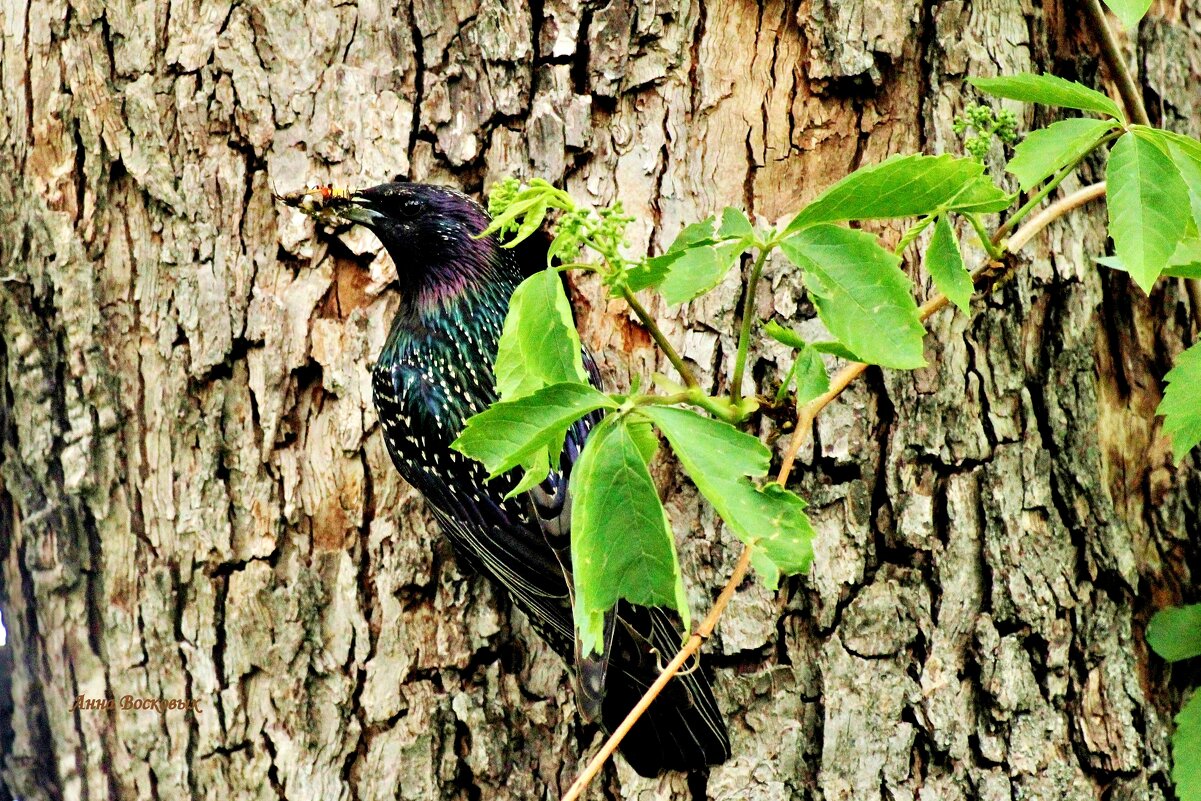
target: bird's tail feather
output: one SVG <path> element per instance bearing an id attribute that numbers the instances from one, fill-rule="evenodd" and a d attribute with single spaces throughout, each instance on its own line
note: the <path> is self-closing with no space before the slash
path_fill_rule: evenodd
<path id="1" fill-rule="evenodd" d="M 601 654 L 583 655 L 581 648 L 581 641 L 577 633 L 575 644 L 576 648 L 577 683 L 577 703 L 582 716 L 589 722 L 596 722 L 602 719 L 611 647 L 617 620 L 616 609 L 611 609 L 605 616 L 604 650 Z"/>
<path id="2" fill-rule="evenodd" d="M 666 770 L 691 771 L 722 762 L 730 756 L 728 735 L 711 688 L 700 666 L 694 663 L 670 682 L 624 738 L 620 752 L 639 775 L 655 776 Z M 614 659 L 608 670 L 602 714 L 603 725 L 610 731 L 616 728 L 655 680 L 679 648 L 679 634 L 668 613 L 658 609 L 634 608 L 634 616 L 649 624 L 649 632 L 641 626 L 637 628 L 650 634 L 650 643 L 638 635 L 621 637 L 619 624 Z M 640 640 L 649 647 L 630 648 Z M 627 610 L 622 609 L 622 617 L 627 618 Z"/>

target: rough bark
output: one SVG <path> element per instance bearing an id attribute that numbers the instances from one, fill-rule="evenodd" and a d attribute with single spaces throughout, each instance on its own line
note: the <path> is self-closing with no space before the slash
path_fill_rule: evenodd
<path id="1" fill-rule="evenodd" d="M 635 216 L 634 249 L 663 247 L 681 225 L 731 203 L 773 222 L 849 170 L 898 152 L 955 150 L 949 121 L 972 97 L 963 76 L 1039 68 L 1097 83 L 1097 53 L 1075 7 L 1057 2 L 694 2 L 682 8 L 651 0 L 318 4 L 214 0 L 12 3 L 1 9 L 0 112 L 0 577 L 9 644 L 0 661 L 0 796 L 26 799 L 556 799 L 599 734 L 578 722 L 563 666 L 486 582 L 462 573 L 418 501 L 388 463 L 369 398 L 368 369 L 397 301 L 386 259 L 361 231 L 330 242 L 270 196 L 312 181 L 367 185 L 400 176 L 478 189 L 500 175 L 543 176 L 598 204 L 620 197 Z M 1105 247 L 1102 209 L 1094 206 L 1055 226 L 1030 249 L 1027 267 L 967 316 L 945 312 L 934 320 L 926 370 L 873 372 L 820 418 L 796 488 L 811 501 L 819 538 L 813 572 L 775 596 L 752 582 L 741 589 L 706 652 L 732 732 L 734 757 L 706 778 L 641 780 L 621 763 L 608 771 L 596 797 L 708 799 L 1169 799 L 1166 735 L 1180 689 L 1142 643 L 1147 616 L 1164 603 L 1194 597 L 1201 486 L 1195 457 L 1174 468 L 1154 414 L 1166 365 L 1196 331 L 1188 293 L 1170 281 L 1149 299 L 1090 260 Z M 1201 10 L 1188 1 L 1155 8 L 1136 42 L 1152 116 L 1196 135 L 1196 84 L 1201 75 Z M 696 609 L 705 609 L 734 562 L 738 547 L 671 464 L 658 465 Z M 586 279 L 574 294 L 582 329 L 614 386 L 668 367 L 619 304 Z M 668 334 L 715 387 L 729 375 L 740 283 L 734 275 L 713 294 L 683 309 L 658 307 Z M 772 262 L 759 305 L 811 333 L 820 327 L 794 273 Z M 194 699 L 200 710 L 71 710 L 79 697 Z M 770 384 L 787 354 L 768 344 L 755 355 L 753 379 Z"/>

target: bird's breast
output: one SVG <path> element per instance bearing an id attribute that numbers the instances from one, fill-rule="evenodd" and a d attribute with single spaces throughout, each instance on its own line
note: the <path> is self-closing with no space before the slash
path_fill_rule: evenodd
<path id="1" fill-rule="evenodd" d="M 520 513 L 519 506 L 502 498 L 510 487 L 508 481 L 487 482 L 487 472 L 482 465 L 449 448 L 469 417 L 487 408 L 495 396 L 489 382 L 464 367 L 455 354 L 426 347 L 398 353 L 377 363 L 373 371 L 374 400 L 388 451 L 401 476 L 430 502 L 445 510 L 492 503 L 509 513 Z M 486 364 L 484 376 L 491 378 L 491 361 Z"/>

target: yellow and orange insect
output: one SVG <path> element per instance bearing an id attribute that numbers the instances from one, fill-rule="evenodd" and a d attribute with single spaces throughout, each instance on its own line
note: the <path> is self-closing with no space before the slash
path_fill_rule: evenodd
<path id="1" fill-rule="evenodd" d="M 349 201 L 353 195 L 351 189 L 329 185 L 318 185 L 282 194 L 272 192 L 274 197 L 288 205 L 298 209 L 319 222 L 332 225 L 347 222 L 336 213 L 337 201 Z"/>

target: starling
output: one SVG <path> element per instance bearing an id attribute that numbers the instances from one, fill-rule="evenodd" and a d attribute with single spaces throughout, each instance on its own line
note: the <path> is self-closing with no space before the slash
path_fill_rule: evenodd
<path id="1" fill-rule="evenodd" d="M 546 239 L 532 239 L 515 249 L 501 248 L 496 237 L 474 238 L 489 224 L 488 212 L 466 195 L 445 187 L 413 183 L 389 183 L 356 192 L 320 189 L 283 198 L 321 220 L 348 220 L 371 229 L 395 261 L 402 300 L 372 374 L 374 400 L 388 451 L 402 477 L 420 492 L 462 561 L 501 584 L 552 649 L 577 669 L 578 704 L 586 717 L 597 718 L 610 731 L 618 725 L 676 652 L 682 640 L 678 618 L 669 610 L 621 604 L 609 617 L 603 657 L 577 660 L 570 597 L 570 472 L 599 413 L 579 420 L 568 433 L 556 472 L 523 497 L 504 499 L 521 477 L 515 470 L 488 482 L 484 467 L 449 448 L 468 418 L 497 400 L 492 368 L 511 295 L 523 278 L 546 267 Z M 705 675 L 695 666 L 670 683 L 624 739 L 620 750 L 639 775 L 654 776 L 665 770 L 693 770 L 724 761 L 729 755 L 728 735 Z M 586 351 L 583 358 L 594 385 L 601 385 L 594 361 Z"/>

